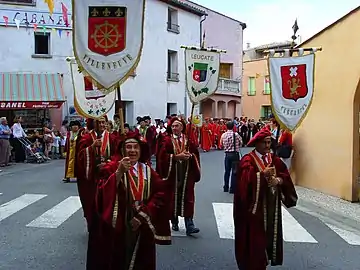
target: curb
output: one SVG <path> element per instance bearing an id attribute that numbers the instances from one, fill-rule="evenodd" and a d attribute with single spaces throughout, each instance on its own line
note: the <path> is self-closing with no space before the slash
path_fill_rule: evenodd
<path id="1" fill-rule="evenodd" d="M 301 211 L 319 219 L 325 223 L 329 224 L 334 225 L 340 228 L 345 228 L 351 231 L 358 233 L 360 232 L 359 221 L 351 217 L 345 215 L 338 211 L 331 210 L 328 208 L 323 207 L 310 201 L 302 199 L 299 199 L 298 204 L 294 209 Z"/>

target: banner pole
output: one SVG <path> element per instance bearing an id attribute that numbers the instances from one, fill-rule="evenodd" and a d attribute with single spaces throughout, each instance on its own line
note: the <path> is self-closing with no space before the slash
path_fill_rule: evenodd
<path id="1" fill-rule="evenodd" d="M 186 146 L 186 151 L 189 151 L 189 141 L 191 137 L 192 132 L 193 120 L 192 121 L 194 112 L 195 105 L 196 104 L 192 103 L 191 112 L 190 114 L 189 129 L 187 132 L 187 136 L 188 138 Z"/>
<path id="2" fill-rule="evenodd" d="M 123 106 L 121 98 L 121 92 L 120 85 L 118 85 L 117 88 L 117 92 L 118 100 L 117 100 L 119 105 L 118 106 L 118 111 L 120 124 L 119 129 L 121 135 L 125 135 L 124 120 L 123 110 Z"/>
<path id="3" fill-rule="evenodd" d="M 280 123 L 279 124 L 276 120 L 276 125 L 277 127 L 275 140 L 273 152 L 273 156 L 276 157 L 277 155 L 277 150 L 279 145 L 280 131 L 281 128 Z M 289 53 L 289 56 L 292 57 L 294 52 L 294 48 L 296 45 L 295 41 L 297 37 L 296 38 L 296 33 L 298 30 L 299 29 L 297 25 L 297 21 L 295 22 L 296 26 L 291 27 L 293 28 L 293 33 L 292 38 L 291 36 L 292 41 Z"/>

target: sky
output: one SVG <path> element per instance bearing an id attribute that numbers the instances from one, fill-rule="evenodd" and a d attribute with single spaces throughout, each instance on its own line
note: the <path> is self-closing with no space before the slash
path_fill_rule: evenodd
<path id="1" fill-rule="evenodd" d="M 246 23 L 247 27 L 244 31 L 244 49 L 249 42 L 251 47 L 274 42 L 279 42 L 287 40 L 291 40 L 292 33 L 292 26 L 297 18 L 299 29 L 297 34 L 301 36 L 301 40 L 304 41 L 343 16 L 350 11 L 360 5 L 360 0 L 298 0 L 294 1 L 288 0 L 194 0 L 192 1 L 224 14 L 242 22 Z"/>

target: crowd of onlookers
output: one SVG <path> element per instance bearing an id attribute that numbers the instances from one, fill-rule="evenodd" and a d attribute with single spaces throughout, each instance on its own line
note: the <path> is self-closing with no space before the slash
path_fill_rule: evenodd
<path id="1" fill-rule="evenodd" d="M 64 152 L 67 130 L 67 121 L 63 121 L 62 127 L 58 131 L 55 125 L 51 125 L 49 120 L 43 121 L 42 128 L 30 130 L 26 130 L 21 126 L 24 119 L 20 116 L 16 116 L 11 127 L 8 125 L 8 121 L 5 116 L 0 118 L 0 167 L 5 167 L 9 166 L 13 163 L 22 163 L 31 159 L 27 157 L 37 154 L 41 154 L 44 160 L 59 159 L 64 158 Z"/>

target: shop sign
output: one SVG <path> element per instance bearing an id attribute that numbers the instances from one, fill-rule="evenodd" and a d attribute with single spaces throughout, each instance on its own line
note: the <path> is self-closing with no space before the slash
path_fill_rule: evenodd
<path id="1" fill-rule="evenodd" d="M 35 27 L 40 28 L 42 27 L 58 29 L 71 29 L 71 25 L 67 25 L 67 20 L 63 18 L 63 13 L 55 12 L 51 15 L 49 11 L 37 11 L 29 9 L 30 10 L 24 9 L 8 9 L 0 8 L 0 12 L 2 16 L 0 18 L 0 25 L 7 26 L 17 26 L 16 23 L 17 21 L 19 23 L 19 27 Z M 71 14 L 68 14 L 69 18 L 71 18 Z"/>
<path id="2" fill-rule="evenodd" d="M 0 110 L 13 110 L 32 109 L 56 109 L 61 107 L 63 103 L 62 101 L 49 101 L 44 102 L 40 101 L 35 101 L 17 102 L 13 101 L 9 102 L 3 102 L 5 101 L 1 102 L 0 103 Z"/>

